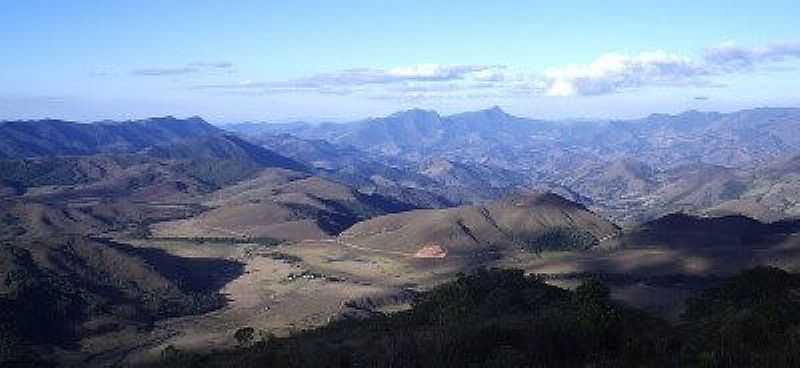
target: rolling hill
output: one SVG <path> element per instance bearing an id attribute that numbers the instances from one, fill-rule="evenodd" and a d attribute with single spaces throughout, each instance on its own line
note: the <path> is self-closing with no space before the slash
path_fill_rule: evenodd
<path id="1" fill-rule="evenodd" d="M 626 233 L 624 242 L 638 246 L 657 246 L 675 249 L 699 249 L 711 247 L 722 247 L 739 248 L 748 250 L 764 246 L 767 242 L 775 240 L 775 236 L 784 233 L 785 228 L 778 224 L 768 224 L 745 216 L 735 215 L 716 217 L 702 217 L 679 213 L 673 213 L 639 225 Z"/>
<path id="2" fill-rule="evenodd" d="M 800 156 L 795 156 L 785 160 L 781 160 L 756 171 L 750 180 L 741 185 L 736 197 L 721 203 L 706 212 L 714 214 L 721 214 L 738 213 L 758 218 L 765 221 L 774 221 L 789 217 L 794 218 L 800 217 Z"/>
<path id="3" fill-rule="evenodd" d="M 98 154 L 94 155 L 46 157 L 12 160 L 0 160 L 0 180 L 6 187 L 7 197 L 20 194 L 31 196 L 68 196 L 125 197 L 129 199 L 172 201 L 185 200 L 253 176 L 260 170 L 266 168 L 284 168 L 302 171 L 307 170 L 302 164 L 230 135 L 215 135 L 205 137 L 182 140 L 174 143 L 151 146 L 135 154 Z"/>
<path id="4" fill-rule="evenodd" d="M 5 281 L 0 287 L 0 323 L 3 349 L 0 360 L 13 365 L 15 360 L 36 356 L 43 358 L 48 350 L 36 351 L 44 346 L 70 347 L 81 338 L 137 326 L 144 329 L 156 320 L 183 315 L 202 313 L 221 307 L 225 302 L 224 297 L 217 292 L 226 281 L 242 272 L 242 264 L 218 259 L 188 259 L 173 256 L 162 251 L 133 248 L 127 245 L 72 236 L 59 235 L 45 239 L 27 241 L 23 244 L 4 242 L 0 245 L 0 274 Z"/>
<path id="5" fill-rule="evenodd" d="M 448 207 L 463 200 L 431 178 L 415 171 L 412 164 L 402 160 L 379 156 L 374 156 L 350 146 L 330 143 L 326 141 L 303 139 L 287 134 L 268 134 L 255 132 L 248 136 L 248 140 L 305 164 L 315 175 L 350 186 L 365 194 L 377 194 L 394 198 L 421 208 L 437 208 Z"/>
<path id="6" fill-rule="evenodd" d="M 298 240 L 326 237 L 337 234 L 354 223 L 377 215 L 408 210 L 416 208 L 411 205 L 378 195 L 367 195 L 341 184 L 299 172 L 281 169 L 266 169 L 256 177 L 208 194 L 202 203 L 210 209 L 193 218 L 157 224 L 153 229 L 153 235 L 160 237 L 233 237 L 256 238 L 265 237 Z"/>
<path id="7" fill-rule="evenodd" d="M 422 258 L 435 257 L 468 257 L 481 253 L 522 249 L 535 252 L 546 250 L 582 250 L 590 248 L 617 233 L 617 226 L 589 211 L 585 207 L 553 194 L 530 194 L 516 196 L 478 206 L 463 206 L 449 209 L 433 210 L 419 210 L 378 217 L 354 225 L 339 236 L 338 241 L 366 248 L 397 252 Z"/>

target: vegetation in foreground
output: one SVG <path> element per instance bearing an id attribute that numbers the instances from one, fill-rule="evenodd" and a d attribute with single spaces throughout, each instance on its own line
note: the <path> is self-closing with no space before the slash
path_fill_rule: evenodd
<path id="1" fill-rule="evenodd" d="M 235 335 L 241 346 L 233 350 L 203 354 L 184 352 L 171 347 L 165 350 L 160 365 L 174 367 L 523 367 L 784 367 L 800 365 L 800 319 L 796 312 L 800 306 L 800 277 L 775 268 L 759 267 L 742 273 L 690 300 L 682 322 L 674 325 L 610 300 L 608 288 L 596 280 L 587 281 L 574 291 L 563 290 L 546 284 L 537 276 L 526 276 L 520 270 L 481 270 L 424 293 L 409 311 L 362 320 L 341 320 L 315 330 L 302 332 L 287 338 L 277 338 L 259 333 L 251 328 L 243 328 Z"/>

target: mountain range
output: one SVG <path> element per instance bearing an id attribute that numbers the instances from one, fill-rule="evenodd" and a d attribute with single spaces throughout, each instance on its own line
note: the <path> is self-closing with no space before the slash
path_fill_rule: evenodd
<path id="1" fill-rule="evenodd" d="M 167 143 L 190 137 L 218 134 L 222 131 L 198 117 L 180 119 L 169 117 L 120 122 L 104 121 L 89 124 L 57 120 L 13 121 L 0 122 L 0 158 L 9 159 L 61 155 L 85 155 L 106 152 L 130 152 L 154 145 Z"/>
<path id="2" fill-rule="evenodd" d="M 51 120 L 0 122 L 0 156 L 9 159 L 128 153 L 175 160 L 191 156 L 211 156 L 228 163 L 229 182 L 235 182 L 248 168 L 242 167 L 240 155 L 251 155 L 246 160 L 253 168 L 271 161 L 273 166 L 308 172 L 347 185 L 365 194 L 378 194 L 423 208 L 439 208 L 503 198 L 506 194 L 537 190 L 552 191 L 582 203 L 620 223 L 630 225 L 676 211 L 727 213 L 740 213 L 768 221 L 795 215 L 798 207 L 789 197 L 798 189 L 791 161 L 800 154 L 800 108 L 764 108 L 727 113 L 689 111 L 678 115 L 654 114 L 638 120 L 580 121 L 553 122 L 512 116 L 496 106 L 486 110 L 443 116 L 433 111 L 417 109 L 350 123 L 231 124 L 218 128 L 196 117 L 181 119 L 170 117 L 121 122 L 104 121 L 87 124 Z M 0 193 L 16 192 L 14 179 L 0 179 Z M 201 159 L 184 165 L 185 170 L 209 171 Z M 203 140 L 226 140 L 228 146 Z M 245 141 L 229 134 L 239 134 Z"/>
<path id="3" fill-rule="evenodd" d="M 0 281 L 0 363 L 57 361 L 66 365 L 111 366 L 151 360 L 174 347 L 230 347 L 235 328 L 252 325 L 285 336 L 343 318 L 361 318 L 411 308 L 419 296 L 462 273 L 488 267 L 517 268 L 563 288 L 594 277 L 610 282 L 611 297 L 667 319 L 677 319 L 687 298 L 744 268 L 765 264 L 800 270 L 800 109 L 765 108 L 728 113 L 689 112 L 630 120 L 553 122 L 516 117 L 496 108 L 446 116 L 420 109 L 349 123 L 234 124 L 216 127 L 197 117 L 182 119 L 170 117 L 121 122 L 12 121 L 0 123 Z"/>
<path id="4" fill-rule="evenodd" d="M 324 170 L 342 172 L 345 168 L 333 166 L 329 162 L 346 162 L 339 152 L 359 159 L 361 169 L 368 163 L 397 169 L 392 177 L 370 175 L 360 178 L 361 186 L 397 185 L 414 188 L 425 187 L 455 203 L 472 203 L 501 197 L 507 193 L 534 188 L 552 190 L 585 204 L 621 223 L 631 224 L 679 210 L 700 211 L 713 207 L 736 208 L 746 214 L 767 219 L 794 214 L 794 205 L 777 206 L 775 198 L 770 199 L 769 209 L 759 208 L 764 200 L 756 194 L 777 182 L 783 182 L 782 193 L 790 193 L 795 185 L 785 179 L 786 170 L 776 169 L 764 180 L 763 168 L 789 161 L 800 153 L 800 108 L 764 108 L 727 113 L 689 111 L 676 115 L 654 114 L 642 119 L 628 120 L 555 122 L 515 117 L 495 107 L 487 110 L 443 116 L 435 112 L 417 109 L 400 112 L 388 116 L 349 123 L 309 123 L 232 125 L 228 128 L 287 155 L 316 164 Z M 328 146 L 323 157 L 302 157 L 310 148 Z M 304 142 L 305 148 L 282 142 Z M 435 184 L 427 183 L 420 177 L 431 179 Z M 369 170 L 350 170 L 364 174 Z"/>
<path id="5" fill-rule="evenodd" d="M 601 121 L 552 122 L 511 116 L 497 106 L 487 110 L 442 116 L 435 112 L 417 109 L 399 112 L 383 118 L 375 118 L 351 123 L 295 124 L 265 124 L 242 133 L 286 133 L 309 139 L 323 139 L 329 142 L 350 145 L 368 152 L 387 154 L 418 162 L 436 155 L 467 161 L 490 163 L 502 167 L 514 162 L 513 169 L 519 171 L 525 168 L 518 160 L 533 160 L 528 166 L 532 172 L 548 172 L 548 167 L 530 165 L 551 162 L 562 156 L 571 159 L 584 156 L 601 162 L 632 155 L 650 165 L 667 168 L 691 162 L 733 167 L 751 167 L 800 148 L 800 134 L 796 129 L 800 108 L 765 108 L 727 113 L 690 111 L 675 115 L 654 114 L 642 119 Z"/>

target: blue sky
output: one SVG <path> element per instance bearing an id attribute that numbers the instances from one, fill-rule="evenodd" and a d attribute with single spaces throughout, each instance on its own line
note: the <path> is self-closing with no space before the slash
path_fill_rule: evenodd
<path id="1" fill-rule="evenodd" d="M 214 122 L 312 120 L 345 120 L 382 115 L 414 106 L 448 113 L 499 105 L 513 114 L 542 118 L 607 117 L 621 118 L 692 109 L 725 111 L 760 106 L 800 106 L 800 10 L 793 1 L 570 1 L 460 1 L 236 1 L 73 1 L 4 1 L 0 15 L 0 119 L 62 118 L 82 121 L 133 118 L 170 114 L 178 116 L 200 115 Z"/>

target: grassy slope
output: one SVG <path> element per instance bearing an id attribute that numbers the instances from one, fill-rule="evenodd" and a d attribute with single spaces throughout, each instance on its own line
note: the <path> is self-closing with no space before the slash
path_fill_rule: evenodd
<path id="1" fill-rule="evenodd" d="M 375 218 L 355 225 L 341 235 L 342 241 L 370 247 L 413 254 L 425 245 L 438 245 L 454 255 L 467 255 L 492 249 L 526 248 L 535 251 L 547 249 L 584 249 L 595 245 L 597 241 L 618 231 L 616 226 L 576 204 L 552 194 L 519 196 L 488 203 L 482 206 L 468 206 L 439 210 L 419 210 Z"/>

